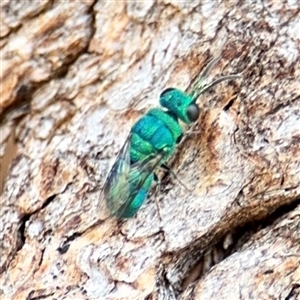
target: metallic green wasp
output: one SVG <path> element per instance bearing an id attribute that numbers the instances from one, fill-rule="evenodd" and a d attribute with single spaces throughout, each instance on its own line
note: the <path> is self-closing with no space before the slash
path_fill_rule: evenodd
<path id="1" fill-rule="evenodd" d="M 208 84 L 204 84 L 204 80 L 211 69 L 220 58 L 216 58 L 209 63 L 200 76 L 197 82 L 189 93 L 186 93 L 174 88 L 169 88 L 163 91 L 160 96 L 160 104 L 163 108 L 152 108 L 135 123 L 107 178 L 103 189 L 107 207 L 112 215 L 122 218 L 128 218 L 134 216 L 146 199 L 149 190 L 155 177 L 155 173 L 174 153 L 177 145 L 183 135 L 183 129 L 180 124 L 179 120 L 186 124 L 190 124 L 196 121 L 199 116 L 199 108 L 196 102 L 199 96 L 215 85 L 223 81 L 240 78 L 240 75 L 230 75 L 219 78 Z"/>

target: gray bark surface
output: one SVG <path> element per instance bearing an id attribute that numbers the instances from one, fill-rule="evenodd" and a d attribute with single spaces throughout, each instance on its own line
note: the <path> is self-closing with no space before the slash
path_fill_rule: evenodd
<path id="1" fill-rule="evenodd" d="M 0 292 L 2 299 L 300 299 L 300 7 L 298 1 L 194 1 L 188 2 L 168 1 L 4 1 L 0 4 L 1 20 L 1 100 L 0 137 L 1 143 Z M 200 116 L 196 124 L 190 127 L 169 164 L 179 180 L 170 176 L 163 181 L 159 193 L 154 189 L 136 216 L 125 221 L 102 217 L 103 196 L 101 192 L 106 177 L 133 124 L 151 107 L 157 106 L 160 93 L 168 86 L 188 90 L 201 71 L 211 59 L 220 55 L 221 59 L 210 75 L 209 79 L 228 74 L 242 74 L 243 79 L 221 83 L 199 98 Z"/>

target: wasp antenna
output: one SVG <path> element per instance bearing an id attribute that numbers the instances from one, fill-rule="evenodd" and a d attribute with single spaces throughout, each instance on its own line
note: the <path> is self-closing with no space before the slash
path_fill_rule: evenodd
<path id="1" fill-rule="evenodd" d="M 233 75 L 228 75 L 221 77 L 206 85 L 202 87 L 202 89 L 198 91 L 200 92 L 199 95 L 195 95 L 196 97 L 194 98 L 198 98 L 200 95 L 200 94 L 204 93 L 214 86 L 224 81 L 229 80 L 239 79 L 242 78 L 242 75 L 238 74 L 231 74 Z"/>
<path id="2" fill-rule="evenodd" d="M 196 83 L 193 87 L 191 92 L 189 93 L 193 99 L 193 101 L 196 101 L 199 96 L 210 89 L 211 88 L 221 82 L 227 80 L 238 79 L 243 77 L 239 74 L 234 74 L 221 77 L 208 84 L 204 84 L 204 82 L 207 76 L 210 71 L 221 58 L 221 56 L 219 56 L 211 60 L 200 75 L 199 78 Z"/>
<path id="3" fill-rule="evenodd" d="M 216 64 L 221 58 L 221 56 L 219 56 L 211 60 L 205 68 L 201 73 L 199 77 L 199 80 L 203 80 L 205 79 L 207 75 L 210 71 Z"/>
<path id="4" fill-rule="evenodd" d="M 199 78 L 196 82 L 189 94 L 194 98 L 196 98 L 203 92 L 199 92 L 203 90 L 203 83 L 208 74 L 213 67 L 221 58 L 221 56 L 218 56 L 210 61 L 203 71 L 200 73 Z M 198 96 L 195 97 L 196 93 Z"/>

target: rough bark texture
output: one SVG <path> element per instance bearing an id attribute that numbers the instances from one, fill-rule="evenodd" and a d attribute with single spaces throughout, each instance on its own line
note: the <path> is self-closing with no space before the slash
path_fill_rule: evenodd
<path id="1" fill-rule="evenodd" d="M 0 226 L 1 230 L 1 299 L 300 299 L 300 37 L 300 10 L 298 1 L 142 1 L 1 1 L 1 165 L 2 189 Z M 171 176 L 164 181 L 160 193 L 153 193 L 135 217 L 126 221 L 110 218 L 100 221 L 102 197 L 101 190 L 106 176 L 133 123 L 149 108 L 158 104 L 158 96 L 169 85 L 187 90 L 208 61 L 221 54 L 222 58 L 211 75 L 242 73 L 243 80 L 223 83 L 199 99 L 201 111 L 199 120 L 184 138 L 170 164 L 180 180 L 184 182 L 188 190 Z"/>

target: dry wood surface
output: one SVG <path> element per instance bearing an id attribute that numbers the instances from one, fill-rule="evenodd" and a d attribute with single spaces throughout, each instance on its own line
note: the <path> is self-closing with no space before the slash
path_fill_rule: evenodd
<path id="1" fill-rule="evenodd" d="M 1 90 L 0 115 L 1 210 L 0 215 L 0 299 L 181 299 L 208 299 L 212 300 L 263 299 L 300 300 L 300 5 L 298 0 L 190 1 L 161 0 L 133 1 L 49 1 L 4 1 L 0 3 Z M 159 95 L 167 86 L 188 90 L 209 61 L 216 56 L 222 56 L 208 79 L 229 74 L 241 74 L 243 78 L 219 84 L 199 99 L 200 119 L 188 129 L 169 165 L 177 177 L 164 175 L 160 188 L 152 189 L 149 197 L 136 216 L 126 221 L 101 217 L 103 200 L 102 188 L 106 177 L 133 124 L 150 108 L 158 105 Z"/>

